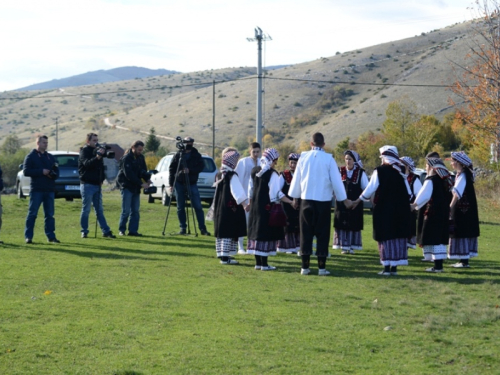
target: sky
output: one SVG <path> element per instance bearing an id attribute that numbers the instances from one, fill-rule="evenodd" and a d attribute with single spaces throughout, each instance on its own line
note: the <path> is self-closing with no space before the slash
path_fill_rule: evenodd
<path id="1" fill-rule="evenodd" d="M 0 0 L 0 92 L 11 90 L 42 82 L 102 69 L 132 66 L 188 72 L 234 67 L 257 65 L 257 43 L 246 40 L 254 36 L 255 26 L 259 27 L 273 39 L 264 45 L 263 66 L 294 64 L 332 56 L 338 51 L 343 52 L 410 37 L 471 19 L 478 14 L 471 0 L 218 0 Z"/>

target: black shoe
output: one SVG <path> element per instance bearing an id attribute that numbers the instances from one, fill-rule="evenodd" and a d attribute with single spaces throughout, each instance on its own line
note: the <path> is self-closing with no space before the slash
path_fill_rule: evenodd
<path id="1" fill-rule="evenodd" d="M 201 230 L 201 235 L 208 236 L 212 235 L 206 230 Z"/>
<path id="2" fill-rule="evenodd" d="M 130 232 L 129 231 L 128 236 L 140 237 L 143 235 L 137 232 Z"/>
<path id="3" fill-rule="evenodd" d="M 81 233 L 81 238 L 87 238 L 88 236 L 88 234 L 86 233 Z"/>
<path id="4" fill-rule="evenodd" d="M 26 238 L 25 240 L 26 244 L 33 244 L 33 243 L 32 239 Z"/>
<path id="5" fill-rule="evenodd" d="M 110 231 L 108 232 L 104 234 L 103 233 L 103 237 L 108 238 L 116 238 L 116 236 L 111 232 L 113 231 Z"/>
<path id="6" fill-rule="evenodd" d="M 51 238 L 53 239 L 48 239 L 48 242 L 51 243 L 60 243 L 60 241 L 56 238 Z"/>
<path id="7" fill-rule="evenodd" d="M 186 235 L 187 233 L 186 234 L 186 229 L 182 229 L 177 233 L 180 235 Z"/>

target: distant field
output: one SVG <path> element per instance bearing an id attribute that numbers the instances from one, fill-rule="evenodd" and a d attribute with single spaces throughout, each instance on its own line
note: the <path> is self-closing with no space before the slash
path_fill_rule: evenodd
<path id="1" fill-rule="evenodd" d="M 400 276 L 384 278 L 376 274 L 380 269 L 376 244 L 371 238 L 371 215 L 366 211 L 363 238 L 365 249 L 354 255 L 341 255 L 336 250 L 326 265 L 332 276 L 318 278 L 314 261 L 312 275 L 301 277 L 299 258 L 289 255 L 279 255 L 270 259 L 270 264 L 279 267 L 275 272 L 254 271 L 252 256 L 239 256 L 240 266 L 221 266 L 215 257 L 214 237 L 161 236 L 166 209 L 158 203 L 152 205 L 142 196 L 141 228 L 144 238 L 120 237 L 116 239 L 80 238 L 79 217 L 81 201 L 56 200 L 56 233 L 62 244 L 48 245 L 43 232 L 43 211 L 38 216 L 33 246 L 24 245 L 23 231 L 28 201 L 2 195 L 4 211 L 0 253 L 0 374 L 300 374 L 498 374 L 500 366 L 498 333 L 500 322 L 500 254 L 498 250 L 500 221 L 497 208 L 482 200 L 481 217 L 480 257 L 471 261 L 472 269 L 458 270 L 448 268 L 441 275 L 425 274 L 420 250 L 410 251 L 410 267 L 401 267 Z M 120 209 L 119 192 L 106 192 L 104 196 L 106 219 L 116 233 Z M 179 230 L 174 205 L 172 207 L 167 233 Z"/>

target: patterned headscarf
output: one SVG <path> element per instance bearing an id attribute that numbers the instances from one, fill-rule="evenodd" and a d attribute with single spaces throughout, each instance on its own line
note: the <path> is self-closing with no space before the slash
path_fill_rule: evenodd
<path id="1" fill-rule="evenodd" d="M 231 171 L 232 173 L 236 167 L 240 154 L 236 151 L 234 149 L 223 154 L 222 159 L 222 165 L 220 170 L 221 174 L 221 178 L 218 180 L 216 180 L 213 186 L 217 186 L 224 178 L 227 172 Z"/>
<path id="2" fill-rule="evenodd" d="M 236 151 L 227 151 L 222 157 L 222 165 L 231 169 L 232 171 L 236 167 L 240 154 Z"/>
<path id="3" fill-rule="evenodd" d="M 475 174 L 473 169 L 473 165 L 472 161 L 467 155 L 464 151 L 460 151 L 456 152 L 452 152 L 451 155 L 452 159 L 462 164 L 465 168 L 469 169 L 472 175 L 472 179 L 474 182 Z"/>
<path id="4" fill-rule="evenodd" d="M 356 165 L 360 168 L 363 168 L 363 164 L 358 153 L 356 151 L 352 150 L 347 150 L 344 152 L 344 156 L 347 155 L 351 156 L 352 157 L 354 161 L 354 165 Z"/>
<path id="5" fill-rule="evenodd" d="M 428 157 L 430 158 L 426 158 L 426 160 L 430 167 L 436 171 L 440 178 L 444 180 L 448 184 L 448 188 L 451 189 L 453 185 L 452 182 L 450 173 L 446 167 L 442 159 L 435 157 Z"/>
<path id="6" fill-rule="evenodd" d="M 255 176 L 260 177 L 271 168 L 271 163 L 272 165 L 273 161 L 279 158 L 279 152 L 274 148 L 269 148 L 265 149 L 260 160 L 261 171 L 259 171 Z"/>
<path id="7" fill-rule="evenodd" d="M 381 155 L 380 157 L 385 164 L 389 164 L 396 170 L 406 179 L 406 175 L 402 172 L 402 168 L 404 167 L 403 163 L 399 160 L 399 156 L 397 148 L 395 146 L 385 145 L 379 149 L 379 151 Z"/>
<path id="8" fill-rule="evenodd" d="M 406 156 L 404 156 L 400 158 L 400 161 L 408 168 L 411 173 L 414 173 L 416 167 L 415 166 L 414 160 L 410 157 Z"/>
<path id="9" fill-rule="evenodd" d="M 300 157 L 300 155 L 296 153 L 290 153 L 288 157 L 288 160 L 293 160 L 298 161 Z"/>

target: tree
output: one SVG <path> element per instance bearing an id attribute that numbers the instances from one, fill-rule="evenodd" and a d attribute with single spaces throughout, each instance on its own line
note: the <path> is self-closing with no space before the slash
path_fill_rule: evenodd
<path id="1" fill-rule="evenodd" d="M 7 155 L 12 155 L 16 153 L 21 147 L 21 142 L 17 136 L 15 135 L 10 135 L 5 138 L 4 142 L 0 148 L 0 152 Z"/>
<path id="2" fill-rule="evenodd" d="M 417 112 L 416 104 L 407 97 L 403 97 L 390 103 L 389 104 L 386 111 L 386 119 L 383 124 L 382 132 L 386 137 L 388 143 L 397 146 L 400 156 L 409 155 L 413 149 L 411 129 L 418 120 L 419 116 Z"/>
<path id="3" fill-rule="evenodd" d="M 457 109 L 457 118 L 456 127 L 462 126 L 466 128 L 462 135 L 466 137 L 471 149 L 477 149 L 478 161 L 488 162 L 490 144 L 495 145 L 494 161 L 498 162 L 500 143 L 500 16 L 500 2 L 496 0 L 475 0 L 476 8 L 479 18 L 471 25 L 470 51 L 465 57 L 463 64 L 456 62 L 456 68 L 457 78 L 451 90 L 463 100 L 464 105 L 458 105 L 455 101 L 451 100 Z"/>
<path id="4" fill-rule="evenodd" d="M 159 140 L 155 134 L 155 129 L 153 126 L 150 130 L 150 133 L 146 141 L 145 146 L 145 152 L 149 152 L 156 153 L 161 145 L 161 141 Z"/>

